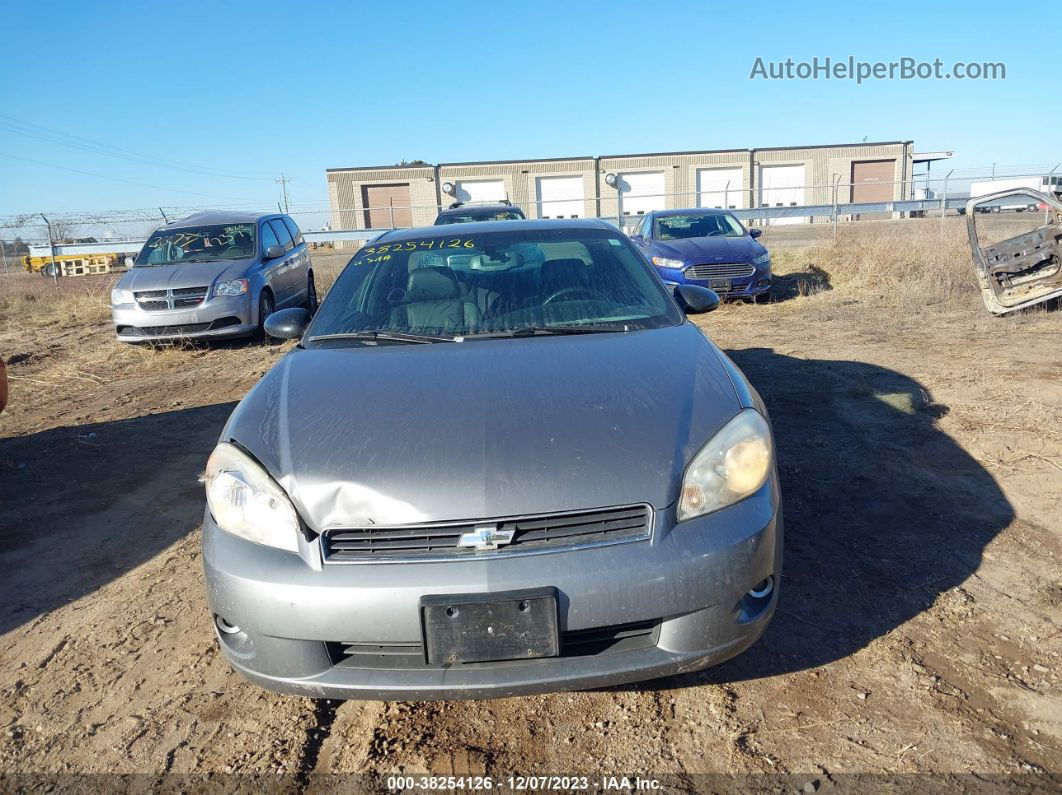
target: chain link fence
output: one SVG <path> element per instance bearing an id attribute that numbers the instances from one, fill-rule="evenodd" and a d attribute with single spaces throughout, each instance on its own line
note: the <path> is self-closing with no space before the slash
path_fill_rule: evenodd
<path id="1" fill-rule="evenodd" d="M 971 188 L 982 189 L 993 177 L 964 177 L 962 181 L 922 176 L 902 181 L 809 183 L 792 185 L 774 184 L 751 189 L 727 184 L 689 193 L 655 193 L 633 189 L 619 179 L 617 187 L 603 187 L 599 195 L 543 200 L 538 197 L 495 197 L 494 202 L 505 200 L 531 218 L 601 218 L 629 233 L 634 231 L 647 213 L 658 210 L 713 207 L 728 209 L 747 225 L 767 229 L 782 225 L 828 223 L 835 225 L 872 219 L 934 217 L 963 212 Z M 126 256 L 134 256 L 154 228 L 204 210 L 237 209 L 252 212 L 278 211 L 283 208 L 264 205 L 239 207 L 195 206 L 106 211 L 94 213 L 28 213 L 0 218 L 0 274 L 24 270 L 52 272 L 52 263 L 61 276 L 124 269 Z M 390 204 L 383 206 L 333 207 L 321 200 L 292 203 L 287 209 L 313 247 L 355 248 L 389 229 L 432 224 L 438 212 L 451 204 Z M 1062 174 L 1011 176 L 993 183 L 1007 189 L 1019 184 L 1062 197 Z M 1019 206 L 1002 203 L 995 211 L 1018 212 L 1037 210 L 1031 203 Z"/>

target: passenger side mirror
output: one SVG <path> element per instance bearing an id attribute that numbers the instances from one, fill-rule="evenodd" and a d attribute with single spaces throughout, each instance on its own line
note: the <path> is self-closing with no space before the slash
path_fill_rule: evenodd
<path id="1" fill-rule="evenodd" d="M 285 248 L 280 245 L 272 245 L 267 248 L 265 254 L 265 259 L 275 259 L 283 256 L 286 252 Z"/>
<path id="2" fill-rule="evenodd" d="M 700 286 L 683 284 L 674 286 L 674 295 L 679 304 L 687 314 L 694 314 L 710 312 L 716 309 L 720 302 L 719 296 L 712 290 Z"/>
<path id="3" fill-rule="evenodd" d="M 301 307 L 278 310 L 267 316 L 264 323 L 264 330 L 269 336 L 280 339 L 300 339 L 305 332 L 311 318 L 309 311 Z"/>
<path id="4" fill-rule="evenodd" d="M 126 268 L 131 268 L 134 266 L 135 260 L 133 257 L 126 256 L 123 261 Z"/>
<path id="5" fill-rule="evenodd" d="M 757 228 L 749 228 L 749 234 L 751 238 L 756 239 L 762 235 L 762 230 Z"/>

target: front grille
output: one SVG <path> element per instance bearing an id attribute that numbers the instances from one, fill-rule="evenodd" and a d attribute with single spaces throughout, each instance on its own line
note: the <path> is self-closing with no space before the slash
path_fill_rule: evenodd
<path id="1" fill-rule="evenodd" d="M 216 330 L 241 324 L 240 318 L 233 316 L 228 316 L 210 322 L 142 327 L 120 325 L 116 328 L 118 336 L 130 336 L 153 337 L 175 336 L 193 334 L 210 330 Z"/>
<path id="2" fill-rule="evenodd" d="M 656 620 L 571 631 L 561 633 L 560 658 L 567 658 L 603 655 L 653 647 L 658 643 L 660 622 Z M 326 643 L 333 666 L 350 668 L 393 669 L 430 668 L 421 641 L 381 643 L 342 641 Z M 536 658 L 535 663 L 548 662 L 551 658 Z M 498 663 L 474 663 L 473 665 L 493 665 Z"/>
<path id="3" fill-rule="evenodd" d="M 204 301 L 209 289 L 208 285 L 195 287 L 158 290 L 136 291 L 134 297 L 139 307 L 147 311 L 155 311 L 171 309 L 184 309 L 197 306 Z"/>
<path id="4" fill-rule="evenodd" d="M 684 272 L 687 278 L 700 280 L 715 279 L 733 279 L 751 277 L 755 272 L 755 266 L 745 263 L 715 263 L 711 264 L 699 264 L 688 267 Z"/>
<path id="5" fill-rule="evenodd" d="M 486 526 L 504 535 L 512 532 L 511 541 L 487 553 L 502 555 L 542 549 L 569 548 L 605 542 L 614 543 L 648 538 L 651 531 L 649 506 L 640 505 L 560 514 L 502 519 L 389 527 L 370 526 L 329 530 L 321 537 L 325 562 L 372 561 L 390 559 L 458 558 L 473 557 L 484 554 L 473 547 L 458 545 L 461 536 Z"/>

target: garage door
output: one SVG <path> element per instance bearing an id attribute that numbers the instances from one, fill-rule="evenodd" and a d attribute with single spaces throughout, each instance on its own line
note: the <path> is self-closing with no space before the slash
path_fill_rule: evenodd
<path id="1" fill-rule="evenodd" d="M 743 190 L 742 168 L 703 168 L 697 170 L 698 200 L 698 206 L 733 209 L 746 206 L 743 200 L 744 195 Z"/>
<path id="2" fill-rule="evenodd" d="M 584 187 L 583 176 L 536 177 L 536 183 L 538 202 L 538 218 L 578 218 L 584 215 Z"/>
<path id="3" fill-rule="evenodd" d="M 365 228 L 373 228 L 412 227 L 410 191 L 409 183 L 400 184 L 362 185 L 362 193 Z"/>
<path id="4" fill-rule="evenodd" d="M 869 161 L 853 162 L 851 174 L 852 190 L 852 202 L 857 203 L 891 201 L 894 196 L 895 160 L 881 160 L 877 161 Z"/>
<path id="5" fill-rule="evenodd" d="M 622 173 L 618 175 L 621 181 L 624 213 L 628 215 L 642 214 L 656 210 L 666 208 L 665 185 L 664 172 L 652 172 Z"/>
<path id="6" fill-rule="evenodd" d="M 790 165 L 762 166 L 760 170 L 760 207 L 797 207 L 805 204 L 805 165 Z M 769 219 L 771 225 L 804 223 L 808 220 L 804 217 L 773 218 Z"/>
<path id="7" fill-rule="evenodd" d="M 499 202 L 507 198 L 503 179 L 492 180 L 456 181 L 454 195 L 456 200 L 462 202 L 475 202 L 492 203 Z"/>

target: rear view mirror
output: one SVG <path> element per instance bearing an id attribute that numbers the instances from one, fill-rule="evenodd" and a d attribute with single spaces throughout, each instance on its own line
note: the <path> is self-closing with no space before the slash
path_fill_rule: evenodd
<path id="1" fill-rule="evenodd" d="M 267 248 L 265 254 L 265 259 L 275 259 L 283 256 L 286 252 L 285 248 L 280 245 L 272 245 Z"/>
<path id="2" fill-rule="evenodd" d="M 720 302 L 720 297 L 713 291 L 699 285 L 675 285 L 674 292 L 675 298 L 686 313 L 691 314 L 705 313 L 715 310 Z"/>
<path id="3" fill-rule="evenodd" d="M 307 309 L 300 307 L 278 310 L 269 315 L 264 322 L 264 330 L 269 336 L 280 339 L 298 339 L 302 337 L 310 321 L 310 314 Z"/>
<path id="4" fill-rule="evenodd" d="M 751 238 L 756 239 L 762 235 L 762 230 L 757 228 L 749 228 L 749 234 Z"/>

